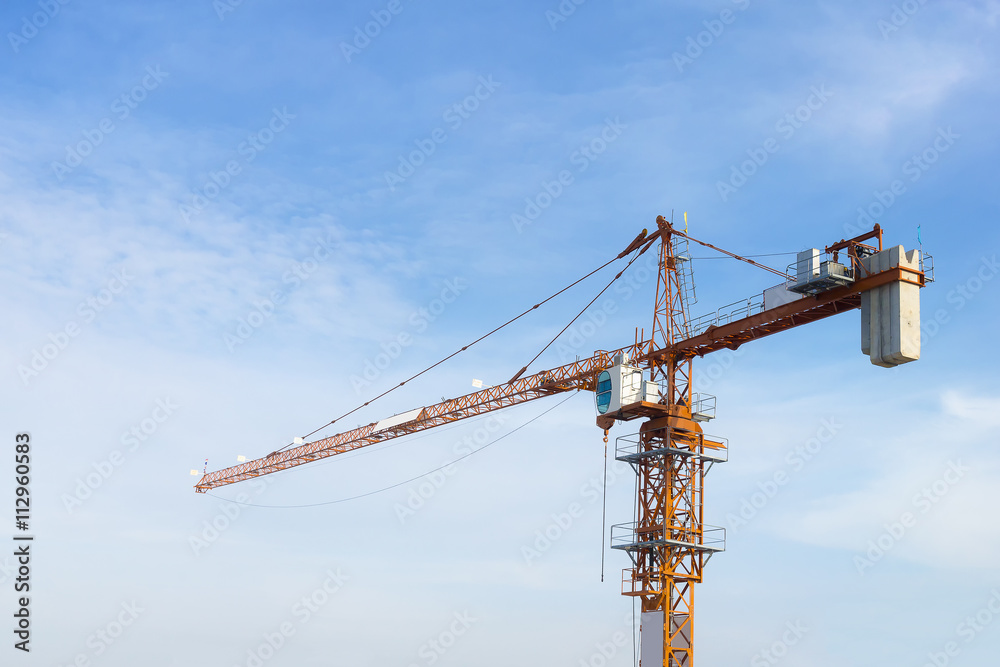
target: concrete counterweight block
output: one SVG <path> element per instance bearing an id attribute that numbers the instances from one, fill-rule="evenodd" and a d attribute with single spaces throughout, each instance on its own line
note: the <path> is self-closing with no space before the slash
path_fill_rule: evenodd
<path id="1" fill-rule="evenodd" d="M 873 364 L 884 367 L 892 367 L 918 360 L 920 356 L 920 315 L 919 286 L 908 282 L 896 281 L 862 293 L 862 351 L 869 355 Z M 884 250 L 862 260 L 863 266 L 874 274 L 902 266 L 919 271 L 919 250 L 906 252 L 902 246 L 895 246 Z"/>

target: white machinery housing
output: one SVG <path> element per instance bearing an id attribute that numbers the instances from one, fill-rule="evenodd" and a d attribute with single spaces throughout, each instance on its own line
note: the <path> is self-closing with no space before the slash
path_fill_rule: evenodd
<path id="1" fill-rule="evenodd" d="M 631 365 L 628 359 L 617 355 L 615 359 L 616 365 L 599 373 L 595 398 L 598 415 L 614 414 L 626 406 L 641 402 L 658 403 L 661 397 L 658 384 L 649 380 L 641 368 Z"/>

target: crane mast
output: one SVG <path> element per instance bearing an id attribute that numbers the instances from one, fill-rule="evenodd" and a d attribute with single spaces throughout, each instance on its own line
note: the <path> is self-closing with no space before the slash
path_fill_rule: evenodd
<path id="1" fill-rule="evenodd" d="M 619 418 L 640 415 L 646 418 L 634 447 L 616 448 L 616 459 L 628 462 L 638 475 L 637 515 L 632 523 L 612 526 L 612 547 L 628 552 L 634 566 L 623 571 L 623 595 L 638 598 L 641 604 L 641 644 L 643 664 L 688 667 L 693 664 L 694 628 L 694 585 L 701 582 L 707 558 L 724 547 L 715 538 L 706 542 L 704 518 L 704 477 L 712 462 L 723 459 L 724 443 L 707 439 L 692 412 L 692 358 L 674 351 L 677 343 L 690 337 L 688 300 L 694 294 L 688 255 L 680 253 L 681 237 L 675 236 L 670 224 L 661 216 L 657 221 L 661 241 L 658 282 L 652 336 L 646 357 L 651 379 L 664 387 L 660 404 L 624 408 Z M 608 428 L 612 418 L 599 418 L 598 425 Z"/>
<path id="2" fill-rule="evenodd" d="M 694 663 L 694 586 L 703 580 L 704 567 L 713 554 L 725 550 L 725 529 L 704 524 L 704 483 L 711 466 L 728 458 L 726 440 L 705 435 L 701 425 L 707 417 L 692 389 L 693 359 L 851 310 L 862 309 L 862 349 L 879 366 L 899 365 L 919 358 L 919 289 L 925 285 L 924 254 L 906 253 L 901 246 L 882 251 L 882 228 L 828 246 L 824 252 L 833 259 L 821 263 L 817 248 L 799 254 L 794 276 L 764 266 L 787 281 L 765 292 L 761 302 L 732 312 L 693 322 L 688 313 L 694 296 L 689 240 L 758 266 L 762 265 L 686 235 L 661 216 L 652 235 L 643 231 L 618 257 L 639 249 L 640 255 L 659 239 L 659 269 L 651 338 L 614 351 L 597 351 L 589 358 L 526 376 L 524 367 L 510 382 L 427 406 L 308 443 L 296 438 L 295 445 L 235 466 L 205 474 L 194 486 L 199 493 L 555 394 L 583 390 L 595 392 L 598 425 L 606 433 L 616 421 L 644 420 L 637 435 L 618 438 L 614 457 L 631 465 L 637 476 L 636 512 L 632 522 L 611 526 L 611 548 L 627 552 L 633 565 L 623 571 L 622 593 L 641 603 L 641 667 L 692 667 Z"/>

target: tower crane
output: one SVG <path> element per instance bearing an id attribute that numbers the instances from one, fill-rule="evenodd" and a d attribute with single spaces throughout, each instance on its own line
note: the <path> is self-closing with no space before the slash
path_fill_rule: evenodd
<path id="1" fill-rule="evenodd" d="M 597 420 L 607 442 L 608 430 L 618 421 L 643 420 L 638 435 L 618 438 L 614 456 L 630 464 L 638 476 L 636 514 L 632 522 L 611 526 L 611 547 L 628 553 L 632 565 L 623 571 L 622 594 L 641 602 L 640 654 L 642 667 L 691 667 L 694 663 L 694 585 L 701 582 L 706 561 L 725 548 L 725 529 L 704 523 L 705 475 L 714 464 L 727 460 L 727 441 L 704 434 L 702 424 L 714 416 L 714 398 L 692 392 L 693 360 L 723 349 L 733 350 L 746 343 L 848 311 L 861 310 L 862 349 L 876 366 L 893 367 L 920 358 L 919 289 L 934 278 L 932 256 L 898 246 L 884 249 L 882 227 L 824 248 L 802 251 L 784 273 L 691 237 L 660 216 L 651 234 L 644 229 L 620 255 L 645 253 L 658 243 L 658 279 L 651 337 L 637 336 L 634 344 L 529 375 L 525 366 L 509 382 L 419 408 L 311 442 L 298 438 L 287 448 L 235 466 L 207 473 L 194 486 L 201 493 L 554 394 L 583 390 L 595 393 Z M 695 320 L 688 315 L 694 294 L 690 250 L 691 241 L 779 274 L 783 281 L 759 297 Z"/>

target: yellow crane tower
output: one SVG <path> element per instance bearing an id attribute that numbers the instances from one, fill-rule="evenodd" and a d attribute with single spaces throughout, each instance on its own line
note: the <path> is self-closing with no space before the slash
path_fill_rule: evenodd
<path id="1" fill-rule="evenodd" d="M 727 460 L 727 441 L 704 434 L 701 424 L 714 416 L 714 397 L 692 393 L 692 360 L 722 349 L 735 349 L 748 342 L 847 311 L 862 310 L 862 349 L 875 365 L 891 367 L 920 358 L 919 291 L 934 274 L 930 256 L 898 246 L 882 249 L 882 228 L 818 249 L 804 250 L 784 273 L 690 237 L 660 216 L 652 233 L 643 230 L 616 259 L 632 255 L 631 263 L 658 243 L 659 271 L 651 338 L 637 335 L 634 345 L 611 351 L 597 351 L 590 358 L 528 375 L 526 365 L 507 383 L 423 407 L 311 442 L 298 438 L 286 448 L 239 465 L 205 474 L 194 487 L 199 493 L 551 395 L 578 390 L 594 391 L 598 424 L 605 436 L 616 421 L 644 420 L 637 435 L 618 438 L 614 456 L 630 464 L 638 476 L 636 515 L 633 522 L 611 526 L 611 547 L 628 553 L 632 566 L 624 570 L 622 594 L 641 600 L 640 654 L 642 667 L 692 667 L 694 652 L 694 585 L 701 582 L 707 559 L 725 548 L 725 529 L 704 523 L 704 479 L 712 464 Z M 688 315 L 693 290 L 689 242 L 695 242 L 780 275 L 782 282 L 738 307 L 695 320 Z"/>

